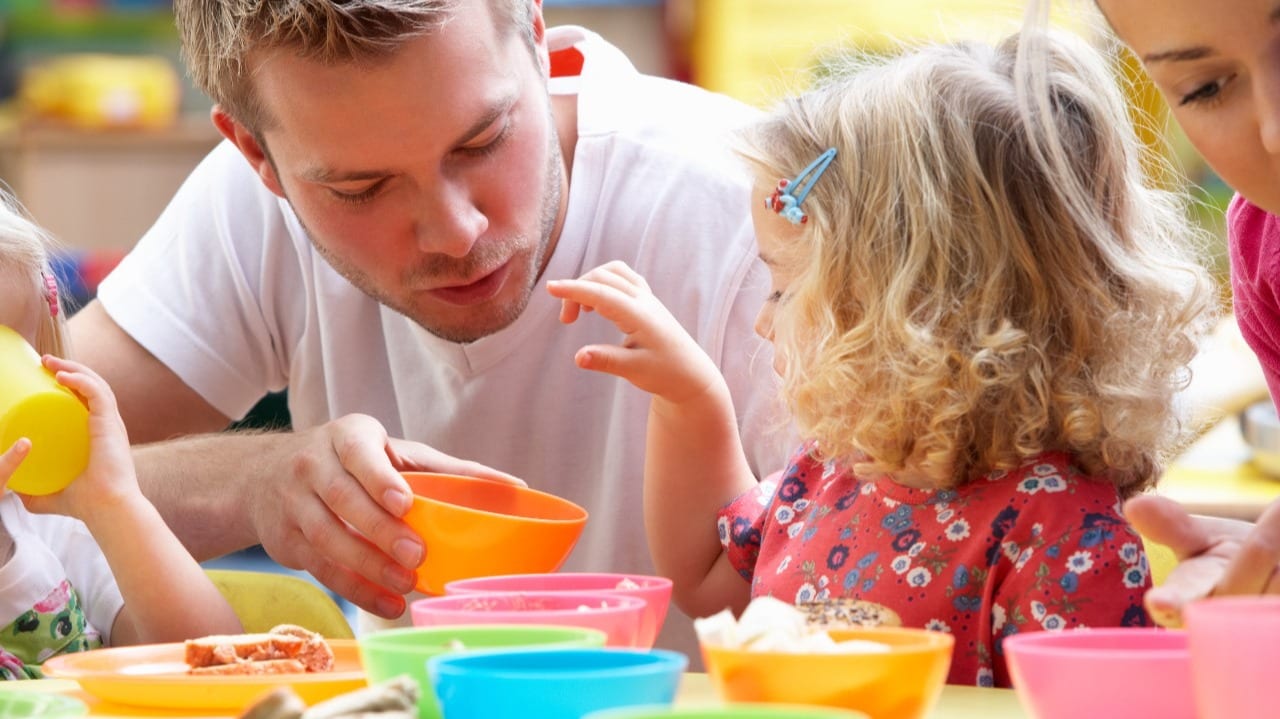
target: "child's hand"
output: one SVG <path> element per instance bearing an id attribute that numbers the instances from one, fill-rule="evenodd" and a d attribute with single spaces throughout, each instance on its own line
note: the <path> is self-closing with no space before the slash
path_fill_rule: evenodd
<path id="1" fill-rule="evenodd" d="M 576 352 L 575 361 L 579 367 L 622 377 L 643 390 L 677 404 L 699 397 L 723 383 L 720 373 L 712 361 L 663 304 L 653 294 L 644 278 L 621 261 L 614 261 L 590 271 L 577 280 L 560 280 L 547 283 L 550 294 L 563 300 L 561 322 L 568 323 L 575 321 L 582 310 L 595 311 L 615 324 L 625 337 L 621 345 L 588 345 Z"/>
<path id="2" fill-rule="evenodd" d="M 0 491 L 2 491 L 14 472 L 18 469 L 24 459 L 29 455 L 32 444 L 28 438 L 20 438 L 0 456 Z"/>
<path id="3" fill-rule="evenodd" d="M 90 524 L 95 512 L 110 512 L 121 501 L 130 501 L 141 496 L 135 473 L 126 429 L 118 411 L 114 395 L 104 380 L 86 366 L 69 360 L 46 355 L 41 359 L 46 368 L 54 372 L 59 383 L 74 392 L 86 402 L 89 412 L 90 455 L 86 470 L 61 492 L 43 496 L 23 496 L 24 503 L 30 511 L 41 513 L 56 513 L 75 517 Z M 3 476 L 5 460 L 0 457 L 0 476 Z"/>

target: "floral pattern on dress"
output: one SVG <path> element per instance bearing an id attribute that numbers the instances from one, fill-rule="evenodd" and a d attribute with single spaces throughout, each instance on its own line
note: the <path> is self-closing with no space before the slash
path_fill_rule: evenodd
<path id="1" fill-rule="evenodd" d="M 67 580 L 63 581 L 44 598 L 0 631 L 0 680 L 38 679 L 43 677 L 40 666 L 48 658 L 60 654 L 84 651 L 102 647 L 100 634 L 88 624 L 77 593 Z"/>
<path id="2" fill-rule="evenodd" d="M 722 510 L 718 519 L 721 539 L 735 568 L 751 585 L 752 596 L 769 595 L 796 603 L 845 596 L 879 603 L 897 611 L 905 625 L 952 633 L 957 638 L 948 682 L 986 686 L 1011 686 L 1000 640 L 1018 632 L 1101 626 L 1149 626 L 1141 598 L 1152 581 L 1141 539 L 1120 514 L 1120 496 L 1111 483 L 1082 474 L 1063 452 L 1041 454 L 1012 471 L 997 471 L 951 490 L 917 490 L 900 486 L 885 478 L 863 481 L 833 464 L 816 461 L 806 445 L 776 479 L 765 480 Z"/>

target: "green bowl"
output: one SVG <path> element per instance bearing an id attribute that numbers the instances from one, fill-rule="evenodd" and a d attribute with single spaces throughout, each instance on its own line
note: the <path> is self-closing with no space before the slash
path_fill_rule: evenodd
<path id="1" fill-rule="evenodd" d="M 687 707 L 657 706 L 639 706 L 593 712 L 582 719 L 870 719 L 866 714 L 856 711 L 805 705 L 763 704 L 729 704 L 721 706 Z"/>
<path id="2" fill-rule="evenodd" d="M 82 717 L 88 714 L 88 706 L 81 700 L 66 695 L 19 689 L 17 690 L 0 690 L 0 719 L 22 719 L 38 717 L 42 719 L 70 719 L 76 717 Z"/>
<path id="3" fill-rule="evenodd" d="M 588 628 L 542 625 L 469 625 L 402 628 L 375 632 L 358 638 L 358 646 L 367 680 L 371 685 L 402 675 L 407 675 L 416 681 L 422 690 L 418 705 L 419 719 L 441 719 L 442 715 L 426 670 L 427 660 L 437 655 L 461 651 L 479 651 L 519 647 L 564 648 L 603 647 L 607 638 L 604 632 Z"/>

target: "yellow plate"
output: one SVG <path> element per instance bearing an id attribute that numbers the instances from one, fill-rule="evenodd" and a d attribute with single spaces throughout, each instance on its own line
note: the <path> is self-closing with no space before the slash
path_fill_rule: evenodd
<path id="1" fill-rule="evenodd" d="M 45 676 L 75 680 L 85 692 L 105 701 L 124 704 L 159 708 L 238 711 L 244 709 L 275 687 L 288 686 L 308 705 L 366 686 L 366 682 L 355 640 L 334 640 L 329 641 L 335 655 L 335 668 L 329 672 L 265 675 L 209 676 L 187 674 L 183 643 L 146 645 L 103 649 L 64 655 L 49 659 L 42 666 Z"/>

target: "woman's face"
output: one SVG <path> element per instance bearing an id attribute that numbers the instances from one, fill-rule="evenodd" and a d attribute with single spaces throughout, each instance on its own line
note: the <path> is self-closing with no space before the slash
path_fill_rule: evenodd
<path id="1" fill-rule="evenodd" d="M 1272 213 L 1280 214 L 1280 0 L 1099 0 L 1098 4 L 1119 37 L 1135 52 L 1167 99 L 1174 116 L 1198 151 L 1224 180 L 1253 203 Z"/>

